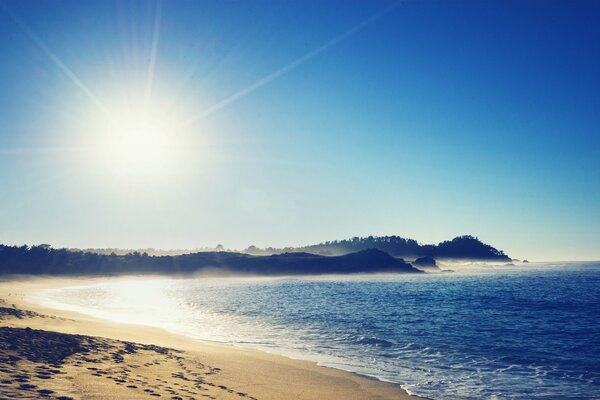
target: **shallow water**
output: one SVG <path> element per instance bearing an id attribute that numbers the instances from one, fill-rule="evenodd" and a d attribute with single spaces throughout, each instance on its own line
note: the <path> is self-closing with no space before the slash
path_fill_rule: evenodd
<path id="1" fill-rule="evenodd" d="M 209 278 L 187 279 L 136 279 L 108 281 L 100 284 L 47 290 L 38 299 L 51 306 L 83 312 L 118 321 L 159 326 L 199 339 L 219 341 L 315 361 L 325 365 L 365 374 L 401 384 L 412 393 L 435 399 L 600 399 L 600 264 L 567 264 L 501 268 L 467 268 L 458 273 L 415 276 L 400 275 L 309 278 Z"/>

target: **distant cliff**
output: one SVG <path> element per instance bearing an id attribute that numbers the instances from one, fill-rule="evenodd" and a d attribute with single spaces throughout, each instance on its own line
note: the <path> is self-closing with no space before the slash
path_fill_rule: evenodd
<path id="1" fill-rule="evenodd" d="M 8 246 L 0 245 L 0 274 L 37 274 L 60 275 L 101 274 L 167 274 L 172 275 L 197 273 L 202 272 L 259 275 L 337 274 L 358 273 L 418 273 L 422 272 L 402 260 L 376 249 L 367 249 L 349 254 L 337 256 L 327 256 L 304 253 L 288 253 L 266 256 L 259 256 L 230 252 L 203 252 L 173 256 L 150 256 L 144 253 L 135 252 L 125 255 L 110 255 L 63 249 L 54 249 L 47 245 L 35 246 Z"/>
<path id="2" fill-rule="evenodd" d="M 273 248 L 261 249 L 251 246 L 243 251 L 249 254 L 275 254 L 285 252 L 305 252 L 323 255 L 336 255 L 350 253 L 366 249 L 373 248 L 383 251 L 395 257 L 411 258 L 428 257 L 439 259 L 459 259 L 482 260 L 510 261 L 509 257 L 502 251 L 482 242 L 478 238 L 468 235 L 457 237 L 451 240 L 442 242 L 436 245 L 423 245 L 412 239 L 407 239 L 397 236 L 379 236 L 355 237 L 351 239 L 330 241 L 313 245 L 298 247 L 289 247 L 281 249 Z"/>

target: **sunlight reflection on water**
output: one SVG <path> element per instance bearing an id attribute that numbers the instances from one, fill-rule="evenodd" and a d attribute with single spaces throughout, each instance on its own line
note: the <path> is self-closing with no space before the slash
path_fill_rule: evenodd
<path id="1" fill-rule="evenodd" d="M 525 398 L 536 399 L 600 399 L 600 363 L 590 350 L 600 348 L 600 268 L 574 265 L 560 269 L 548 267 L 522 269 L 472 270 L 462 273 L 419 276 L 365 276 L 305 278 L 232 278 L 110 280 L 94 285 L 46 290 L 40 300 L 50 306 L 64 308 L 118 321 L 158 326 L 198 339 L 218 341 L 292 356 L 402 384 L 413 393 L 437 399 Z"/>

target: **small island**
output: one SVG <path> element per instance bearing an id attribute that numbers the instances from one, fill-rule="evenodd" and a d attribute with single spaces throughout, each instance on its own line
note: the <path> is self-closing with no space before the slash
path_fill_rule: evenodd
<path id="1" fill-rule="evenodd" d="M 439 268 L 437 265 L 436 261 L 433 257 L 427 256 L 423 257 L 418 258 L 411 263 L 414 267 L 425 270 L 438 270 L 439 272 Z"/>

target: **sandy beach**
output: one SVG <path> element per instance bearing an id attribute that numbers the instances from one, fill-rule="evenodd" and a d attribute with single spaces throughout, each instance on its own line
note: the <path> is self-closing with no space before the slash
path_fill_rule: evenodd
<path id="1" fill-rule="evenodd" d="M 228 346 L 196 341 L 155 328 L 115 323 L 72 312 L 47 308 L 31 301 L 31 296 L 41 289 L 94 282 L 93 278 L 35 278 L 13 277 L 0 282 L 0 399 L 24 398 L 87 399 L 142 399 L 165 398 L 174 400 L 183 399 L 253 399 L 260 400 L 307 399 L 383 400 L 392 399 L 415 399 L 398 386 L 350 373 L 280 356 Z"/>

